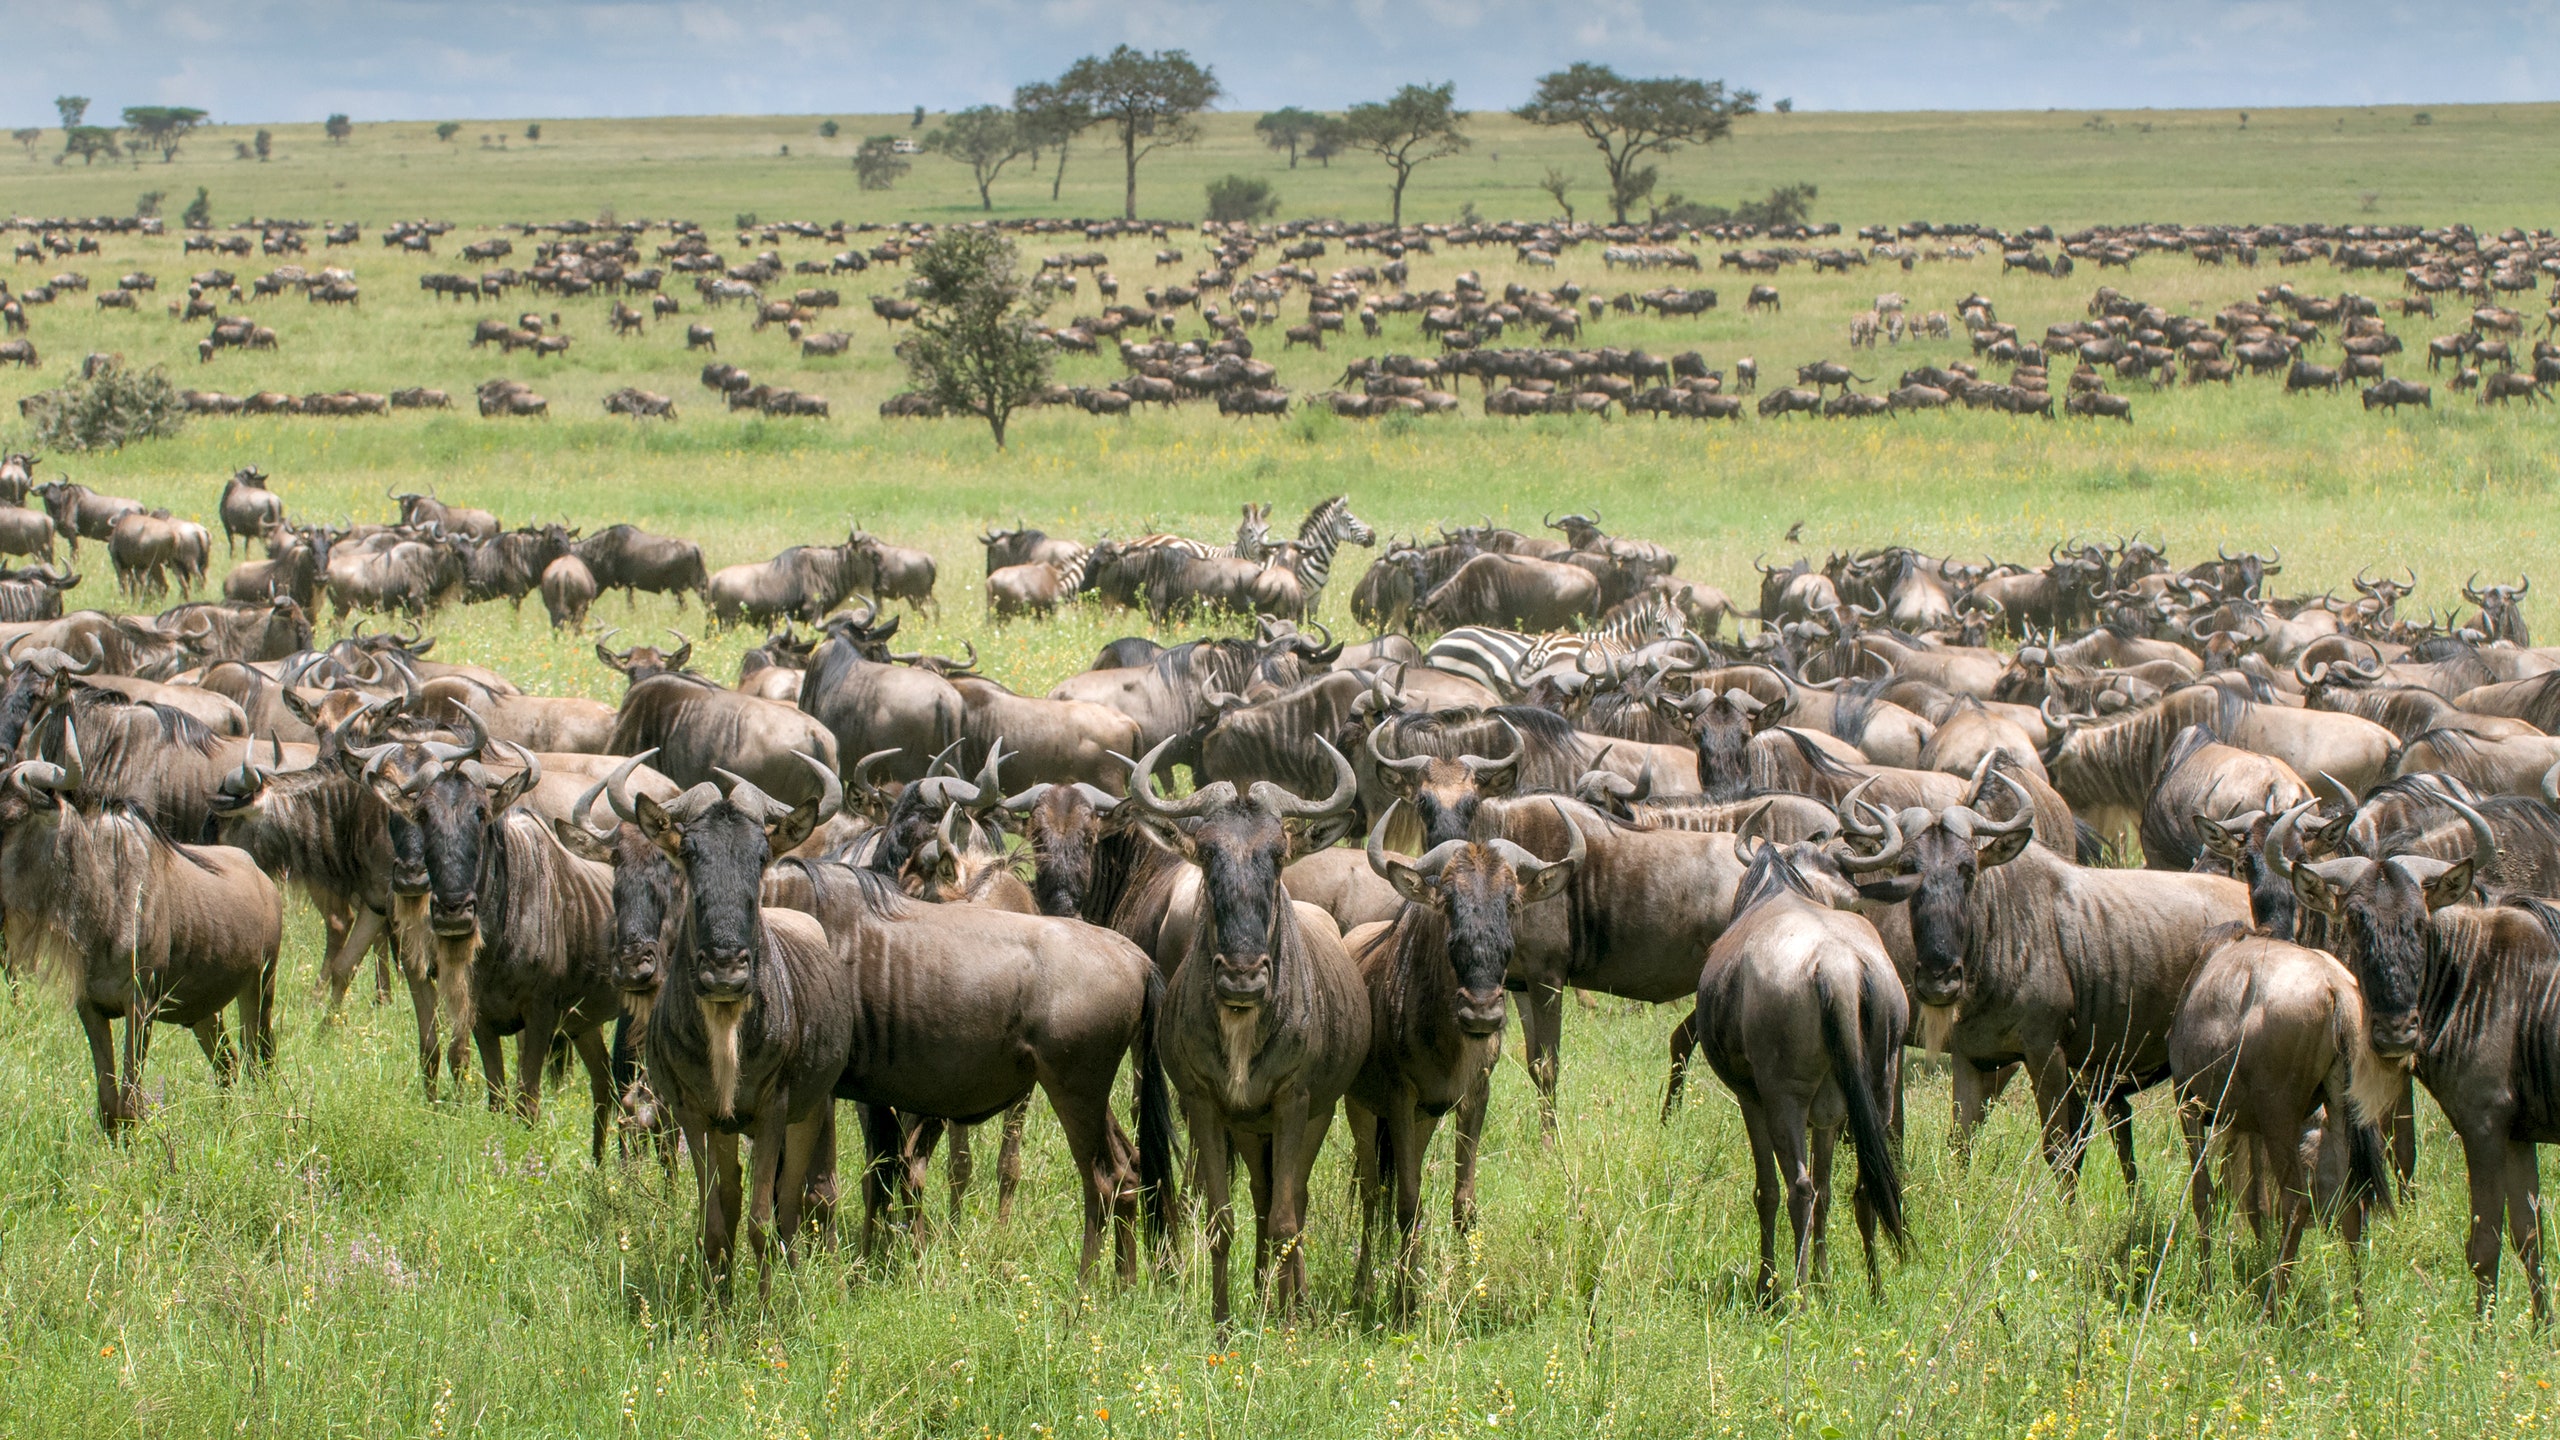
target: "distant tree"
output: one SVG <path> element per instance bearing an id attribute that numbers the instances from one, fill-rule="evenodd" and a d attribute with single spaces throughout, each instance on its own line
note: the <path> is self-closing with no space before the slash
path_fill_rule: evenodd
<path id="1" fill-rule="evenodd" d="M 1302 148 L 1324 117 L 1316 113 L 1292 106 L 1264 113 L 1256 122 L 1255 129 L 1270 149 L 1287 151 L 1290 169 L 1296 169 Z"/>
<path id="2" fill-rule="evenodd" d="M 182 212 L 181 221 L 184 228 L 200 230 L 211 228 L 214 221 L 207 188 L 200 186 L 193 199 Z"/>
<path id="3" fill-rule="evenodd" d="M 207 119 L 207 112 L 199 108 L 170 106 L 139 106 L 125 108 L 122 112 L 123 125 L 148 148 L 159 149 L 165 163 L 171 162 L 187 136 Z"/>
<path id="4" fill-rule="evenodd" d="M 1603 155 L 1616 220 L 1624 224 L 1629 207 L 1649 192 L 1657 176 L 1655 167 L 1636 164 L 1645 155 L 1669 156 L 1685 145 L 1706 145 L 1729 135 L 1734 117 L 1755 112 L 1759 96 L 1748 90 L 1729 90 L 1721 80 L 1705 82 L 1683 77 L 1628 79 L 1606 66 L 1582 62 L 1540 78 L 1532 100 L 1513 113 L 1535 125 L 1579 128 Z"/>
<path id="5" fill-rule="evenodd" d="M 2421 127 L 2431 126 L 2434 122 L 2432 113 L 2424 111 L 2419 111 L 2414 114 L 2412 118 L 2413 125 Z"/>
<path id="6" fill-rule="evenodd" d="M 1799 183 L 1774 188 L 1763 201 L 1743 201 L 1733 212 L 1734 219 L 1763 226 L 1800 225 L 1809 221 L 1811 204 L 1818 196 L 1818 187 L 1809 183 Z"/>
<path id="7" fill-rule="evenodd" d="M 175 386 L 159 366 L 137 371 L 111 358 L 61 386 L 27 396 L 20 407 L 39 445 L 54 452 L 116 449 L 129 441 L 177 435 L 187 419 Z"/>
<path id="8" fill-rule="evenodd" d="M 1124 219 L 1137 219 L 1137 176 L 1139 160 L 1156 149 L 1193 143 L 1199 135 L 1193 117 L 1214 102 L 1222 92 L 1212 70 L 1193 61 L 1184 50 L 1142 52 L 1123 44 L 1105 56 L 1080 58 L 1056 82 L 1060 91 L 1082 103 L 1097 124 L 1109 125 L 1117 134 L 1123 152 L 1125 176 Z"/>
<path id="9" fill-rule="evenodd" d="M 525 138 L 531 142 L 539 142 L 542 137 L 542 128 L 539 122 L 528 123 L 525 132 Z"/>
<path id="10" fill-rule="evenodd" d="M 72 95 L 60 95 L 53 100 L 65 131 L 81 128 L 84 122 L 86 110 L 92 102 L 89 97 Z"/>
<path id="11" fill-rule="evenodd" d="M 151 147 L 148 139 L 137 132 L 126 131 L 122 143 L 122 147 L 136 167 L 140 165 L 143 154 Z"/>
<path id="12" fill-rule="evenodd" d="M 817 129 L 817 133 L 823 138 L 832 140 L 837 137 L 841 128 L 839 122 L 831 118 L 821 122 Z"/>
<path id="13" fill-rule="evenodd" d="M 911 119 L 911 129 L 923 128 L 926 112 L 925 107 L 920 104 L 914 107 Z"/>
<path id="14" fill-rule="evenodd" d="M 1353 105 L 1343 117 L 1352 146 L 1381 157 L 1395 175 L 1391 193 L 1391 223 L 1400 227 L 1402 199 L 1412 173 L 1420 164 L 1462 152 L 1471 142 L 1459 129 L 1469 115 L 1453 108 L 1454 81 L 1434 86 L 1406 85 L 1387 101 Z"/>
<path id="15" fill-rule="evenodd" d="M 113 130 L 105 127 L 94 127 L 82 125 L 65 130 L 64 156 L 77 156 L 82 159 L 85 167 L 101 156 L 112 162 L 116 158 L 119 147 Z"/>
<path id="16" fill-rule="evenodd" d="M 1016 116 L 1008 108 L 982 104 L 949 115 L 944 126 L 927 133 L 923 147 L 970 167 L 984 210 L 992 211 L 991 186 L 1001 169 L 1013 159 L 1022 157 L 1029 148 L 1023 139 Z"/>
<path id="17" fill-rule="evenodd" d="M 1667 194 L 1659 205 L 1650 207 L 1648 222 L 1654 224 L 1670 224 L 1693 229 L 1724 222 L 1736 218 L 1735 213 L 1724 207 L 1690 200 L 1677 191 Z"/>
<path id="18" fill-rule="evenodd" d="M 890 135 L 875 135 L 865 139 L 857 150 L 852 162 L 861 189 L 868 191 L 885 191 L 912 169 L 911 162 L 895 151 L 896 139 Z"/>
<path id="19" fill-rule="evenodd" d="M 252 150 L 248 142 L 235 140 L 233 142 L 235 160 L 246 161 L 255 158 Z"/>
<path id="20" fill-rule="evenodd" d="M 344 112 L 337 112 L 329 115 L 324 123 L 324 134 L 333 144 L 342 144 L 352 135 L 352 124 L 350 118 Z"/>
<path id="21" fill-rule="evenodd" d="M 944 409 L 976 415 L 988 421 L 996 445 L 1002 450 L 1011 414 L 1038 399 L 1049 383 L 1054 349 L 1035 327 L 1042 303 L 1038 292 L 1021 278 L 1014 242 L 998 232 L 976 227 L 950 227 L 910 259 L 911 269 L 926 293 L 912 333 L 897 349 L 916 389 L 933 397 Z"/>
<path id="22" fill-rule="evenodd" d="M 137 217 L 148 218 L 160 215 L 162 205 L 166 198 L 166 191 L 153 189 L 144 191 L 137 199 L 135 213 Z"/>
<path id="23" fill-rule="evenodd" d="M 1565 220 L 1569 223 L 1574 219 L 1574 209 L 1568 197 L 1577 182 L 1559 167 L 1549 166 L 1538 187 L 1552 197 L 1563 212 Z"/>
<path id="24" fill-rule="evenodd" d="M 36 127 L 22 127 L 11 131 L 11 138 L 21 144 L 31 162 L 35 159 L 35 146 L 42 137 L 43 131 Z"/>
<path id="25" fill-rule="evenodd" d="M 1783 114 L 1791 114 L 1794 107 L 1791 97 L 1782 97 L 1774 102 L 1773 108 L 1776 113 Z"/>
<path id="26" fill-rule="evenodd" d="M 1268 181 L 1230 173 L 1206 185 L 1208 217 L 1212 221 L 1229 222 L 1257 220 L 1276 213 L 1280 201 Z"/>
<path id="27" fill-rule="evenodd" d="M 268 161 L 271 157 L 273 138 L 269 130 L 262 128 L 255 132 L 253 147 L 257 159 L 262 162 Z"/>
<path id="28" fill-rule="evenodd" d="M 1048 82 L 1037 82 L 1016 88 L 1013 105 L 1019 129 L 1031 151 L 1031 164 L 1038 166 L 1040 150 L 1055 149 L 1058 162 L 1053 173 L 1051 199 L 1054 203 L 1059 197 L 1073 136 L 1093 124 L 1093 114 L 1081 99 Z"/>
<path id="29" fill-rule="evenodd" d="M 1348 125 L 1339 117 L 1323 116 L 1312 129 L 1302 152 L 1308 158 L 1317 159 L 1325 168 L 1330 169 L 1330 160 L 1350 147 Z"/>

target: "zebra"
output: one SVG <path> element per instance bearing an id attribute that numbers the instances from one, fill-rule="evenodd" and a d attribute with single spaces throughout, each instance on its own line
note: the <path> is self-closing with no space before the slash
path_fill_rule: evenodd
<path id="1" fill-rule="evenodd" d="M 1295 541 L 1274 545 L 1254 588 L 1255 610 L 1295 621 L 1312 615 L 1318 606 L 1337 549 L 1345 540 L 1365 547 L 1376 544 L 1376 531 L 1350 511 L 1346 495 L 1336 495 L 1316 505 L 1302 521 Z"/>
<path id="2" fill-rule="evenodd" d="M 1685 631 L 1685 619 L 1669 595 L 1656 591 L 1639 595 L 1613 609 L 1591 630 L 1538 635 L 1481 626 L 1462 626 L 1444 633 L 1424 652 L 1423 665 L 1478 682 L 1509 700 L 1523 694 L 1537 674 L 1558 666 L 1579 666 L 1585 653 L 1604 658 L 1621 658 L 1657 641 L 1678 637 Z"/>

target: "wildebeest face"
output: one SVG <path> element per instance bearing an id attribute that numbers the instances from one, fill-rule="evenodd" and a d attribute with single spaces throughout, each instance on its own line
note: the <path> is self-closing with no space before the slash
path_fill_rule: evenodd
<path id="1" fill-rule="evenodd" d="M 1859 893 L 1872 903 L 1907 902 L 1915 955 L 1913 990 L 1922 1005 L 1942 1007 L 1961 1005 L 1969 982 L 1968 961 L 1974 925 L 1969 901 L 1982 872 L 2015 859 L 2031 838 L 2032 815 L 2022 792 L 2018 794 L 2019 815 L 2009 822 L 1992 822 L 1964 804 L 1936 813 L 1916 807 L 1903 811 L 1896 822 L 1904 840 L 1900 869 L 1859 883 Z"/>
<path id="2" fill-rule="evenodd" d="M 1211 914 L 1208 936 L 1214 951 L 1216 995 L 1223 1004 L 1241 1007 L 1258 1006 L 1268 998 L 1271 955 L 1281 902 L 1280 875 L 1289 847 L 1283 822 L 1257 807 L 1230 807 L 1205 818 L 1191 837 Z"/>
<path id="3" fill-rule="evenodd" d="M 639 830 L 676 862 L 689 893 L 685 902 L 698 969 L 693 985 L 700 998 L 719 1001 L 745 1000 L 752 993 L 762 946 L 761 877 L 772 857 L 801 843 L 815 825 L 818 805 L 810 801 L 769 823 L 753 817 L 725 798 L 708 803 L 681 824 L 645 795 L 635 803 Z"/>

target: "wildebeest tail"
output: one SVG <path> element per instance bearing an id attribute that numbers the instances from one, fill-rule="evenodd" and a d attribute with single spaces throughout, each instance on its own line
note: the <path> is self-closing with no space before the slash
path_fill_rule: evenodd
<path id="1" fill-rule="evenodd" d="M 1837 993 L 1839 983 L 1831 976 L 1817 970 L 1816 985 L 1823 1041 L 1835 1080 L 1844 1097 L 1850 1137 L 1858 1156 L 1857 1194 L 1872 1210 L 1899 1252 L 1908 1246 L 1894 1139 L 1865 1051 L 1864 984 L 1858 984 L 1847 994 Z"/>
<path id="2" fill-rule="evenodd" d="M 1669 1067 L 1661 1118 L 1663 1123 L 1668 1123 L 1682 1093 L 1686 1069 L 1697 1047 L 1696 1029 L 1700 1014 L 1694 1010 L 1676 1025 L 1669 1038 Z"/>
<path id="3" fill-rule="evenodd" d="M 1157 1041 L 1157 1025 L 1165 992 L 1165 981 L 1152 962 L 1146 967 L 1145 988 L 1138 1038 L 1137 1111 L 1138 1160 L 1146 1221 L 1153 1238 L 1160 1241 L 1170 1234 L 1178 1196 L 1175 1175 L 1177 1140 L 1167 1078 Z"/>

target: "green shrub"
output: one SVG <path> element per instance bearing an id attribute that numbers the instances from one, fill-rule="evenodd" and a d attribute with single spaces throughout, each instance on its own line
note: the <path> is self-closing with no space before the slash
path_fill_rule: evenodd
<path id="1" fill-rule="evenodd" d="M 1230 173 L 1206 185 L 1208 218 L 1214 221 L 1251 221 L 1273 215 L 1279 207 L 1279 200 L 1273 188 L 1267 181 Z"/>
<path id="2" fill-rule="evenodd" d="M 177 435 L 186 419 L 176 388 L 160 366 L 137 372 L 111 357 L 87 368 L 82 377 L 28 397 L 25 412 L 41 447 L 68 452 L 118 448 L 131 441 Z"/>

